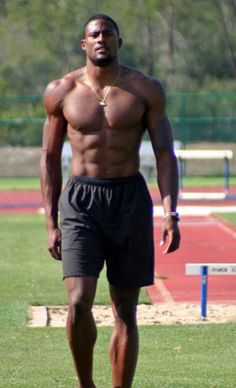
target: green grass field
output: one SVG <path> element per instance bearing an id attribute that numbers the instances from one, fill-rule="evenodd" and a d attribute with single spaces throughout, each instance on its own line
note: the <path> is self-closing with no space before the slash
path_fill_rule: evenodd
<path id="1" fill-rule="evenodd" d="M 39 177 L 14 177 L 16 178 L 8 177 L 0 177 L 0 190 L 38 190 L 40 186 L 39 185 Z M 188 177 L 184 177 L 183 181 L 184 185 L 184 188 L 203 187 L 218 187 L 222 189 L 224 187 L 224 183 L 223 176 L 190 176 Z M 232 176 L 230 179 L 230 185 L 236 185 L 236 176 Z M 152 182 L 149 186 L 156 187 L 156 182 Z"/>
<path id="2" fill-rule="evenodd" d="M 0 190 L 39 190 L 40 188 L 40 182 L 38 177 L 0 177 Z"/>
<path id="3" fill-rule="evenodd" d="M 61 280 L 61 271 L 60 264 L 49 257 L 46 248 L 46 237 L 43 217 L 34 215 L 0 215 L 0 241 L 1 247 L 0 266 L 1 270 L 0 287 L 1 302 L 0 307 L 0 359 L 0 387 L 37 388 L 61 387 L 72 388 L 76 386 L 75 375 L 70 354 L 67 345 L 64 329 L 48 328 L 27 328 L 27 305 L 32 304 L 66 304 L 66 299 L 64 286 Z M 203 387 L 231 388 L 235 387 L 236 375 L 235 363 L 236 357 L 236 326 L 232 324 L 202 325 L 146 326 L 140 327 L 140 354 L 133 387 L 152 388 L 184 388 Z M 98 328 L 98 339 L 95 350 L 95 359 L 94 372 L 97 388 L 110 388 L 111 376 L 107 353 L 108 346 L 112 328 Z M 109 299 L 106 280 L 103 273 L 98 290 L 96 303 L 107 303 Z M 141 296 L 141 302 L 147 303 L 148 299 L 144 291 Z M 236 224 L 236 214 L 233 220 Z"/>
<path id="4" fill-rule="evenodd" d="M 221 217 L 230 223 L 234 225 L 236 225 L 236 214 L 234 213 L 220 213 L 220 215 L 217 215 Z"/>

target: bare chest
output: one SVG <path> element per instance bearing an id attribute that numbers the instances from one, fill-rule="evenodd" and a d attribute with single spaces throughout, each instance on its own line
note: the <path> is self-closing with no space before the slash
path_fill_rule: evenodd
<path id="1" fill-rule="evenodd" d="M 89 133 L 105 129 L 121 130 L 129 130 L 132 128 L 142 128 L 143 124 L 143 119 L 145 111 L 145 106 L 141 98 L 133 93 L 124 89 L 113 86 L 106 100 L 106 105 L 101 105 L 99 98 L 94 92 L 87 87 L 73 90 L 67 98 L 66 98 L 63 111 L 66 119 L 72 128 L 85 133 Z"/>

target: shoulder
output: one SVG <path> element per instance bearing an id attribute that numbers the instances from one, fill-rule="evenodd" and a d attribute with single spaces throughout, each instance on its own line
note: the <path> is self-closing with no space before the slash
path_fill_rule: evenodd
<path id="1" fill-rule="evenodd" d="M 68 94 L 74 89 L 76 85 L 76 81 L 81 79 L 83 73 L 83 69 L 79 69 L 65 75 L 65 76 L 60 79 L 54 80 L 48 84 L 45 90 L 44 97 L 44 103 L 46 111 L 51 114 L 59 112 L 62 110 L 64 101 Z"/>
<path id="2" fill-rule="evenodd" d="M 165 100 L 166 102 L 165 94 L 163 86 L 159 80 L 149 76 L 142 74 L 142 76 L 140 76 L 140 87 L 142 91 L 144 99 L 145 99 L 147 105 L 150 106 L 157 106 L 155 105 L 161 106 L 165 106 Z"/>
<path id="3" fill-rule="evenodd" d="M 147 105 L 165 105 L 165 94 L 163 86 L 159 80 L 149 76 L 140 71 L 126 66 L 122 66 L 122 70 L 124 82 L 129 82 L 135 90 L 142 98 Z"/>
<path id="4" fill-rule="evenodd" d="M 142 82 L 144 82 L 144 78 L 147 77 L 140 71 L 131 67 L 125 65 L 121 65 L 120 78 L 120 84 L 125 83 L 130 87 L 136 87 Z"/>

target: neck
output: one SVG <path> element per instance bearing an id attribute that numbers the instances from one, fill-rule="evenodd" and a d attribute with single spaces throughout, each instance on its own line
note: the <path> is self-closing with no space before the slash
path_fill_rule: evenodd
<path id="1" fill-rule="evenodd" d="M 105 67 L 103 67 L 95 66 L 92 62 L 88 61 L 87 60 L 86 67 L 87 77 L 95 84 L 97 84 L 102 88 L 113 83 L 115 78 L 118 74 L 120 65 L 119 65 L 118 61 L 114 62 L 112 62 L 112 64 Z"/>

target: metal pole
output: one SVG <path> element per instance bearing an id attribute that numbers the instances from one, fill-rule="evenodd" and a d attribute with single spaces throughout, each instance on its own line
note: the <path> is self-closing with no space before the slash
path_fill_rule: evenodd
<path id="1" fill-rule="evenodd" d="M 179 185 L 181 191 L 183 188 L 183 159 L 182 161 L 181 157 L 179 157 L 179 163 L 178 161 L 179 171 Z"/>
<path id="2" fill-rule="evenodd" d="M 201 315 L 202 319 L 206 319 L 207 315 L 207 295 L 208 277 L 208 266 L 203 265 L 202 267 L 201 265 Z"/>
<path id="3" fill-rule="evenodd" d="M 229 175 L 230 177 L 229 168 L 229 161 L 227 157 L 225 157 L 225 162 L 224 177 L 224 185 L 225 193 L 228 193 L 229 191 Z"/>

